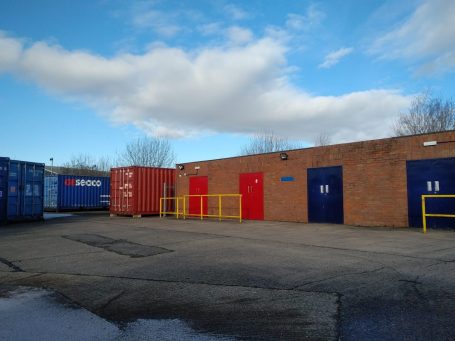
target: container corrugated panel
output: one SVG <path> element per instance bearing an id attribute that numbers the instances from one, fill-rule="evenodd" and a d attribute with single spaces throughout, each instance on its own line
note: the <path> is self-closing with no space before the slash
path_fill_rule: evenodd
<path id="1" fill-rule="evenodd" d="M 8 181 L 7 216 L 7 221 L 37 220 L 43 218 L 43 200 L 44 178 L 44 164 L 24 161 L 10 160 L 9 164 Z"/>
<path id="2" fill-rule="evenodd" d="M 111 169 L 111 200 L 110 211 L 112 214 L 125 215 L 148 215 L 159 214 L 159 202 L 165 188 L 174 188 L 175 184 L 175 169 L 149 167 L 131 166 Z"/>
<path id="3" fill-rule="evenodd" d="M 45 176 L 45 197 L 44 201 L 46 210 L 76 210 L 99 209 L 105 209 L 109 208 L 110 198 L 110 177 L 87 176 L 61 175 Z"/>
<path id="4" fill-rule="evenodd" d="M 5 223 L 6 222 L 7 214 L 7 203 L 8 183 L 8 176 L 9 158 L 1 157 L 0 158 L 0 225 Z"/>
<path id="5" fill-rule="evenodd" d="M 57 210 L 58 186 L 58 177 L 59 176 L 56 175 L 52 176 L 45 176 L 44 181 L 44 210 Z"/>

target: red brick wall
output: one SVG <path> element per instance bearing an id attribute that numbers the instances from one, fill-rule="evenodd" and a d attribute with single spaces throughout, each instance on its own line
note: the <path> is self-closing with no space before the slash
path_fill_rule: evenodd
<path id="1" fill-rule="evenodd" d="M 351 225 L 376 226 L 408 226 L 406 170 L 406 160 L 413 160 L 451 157 L 455 157 L 455 143 L 440 143 L 436 146 L 423 147 L 423 141 L 455 141 L 455 131 L 450 132 L 377 140 L 295 150 L 287 152 L 289 158 L 285 161 L 280 160 L 279 153 L 265 154 L 216 160 L 187 163 L 183 171 L 177 171 L 177 189 L 178 195 L 188 194 L 188 179 L 190 175 L 184 176 L 196 172 L 194 167 L 199 165 L 198 175 L 208 175 L 209 194 L 239 193 L 239 173 L 264 172 L 264 214 L 266 220 L 308 222 L 307 203 L 307 168 L 343 165 L 344 223 Z M 295 178 L 295 182 L 280 182 L 282 176 L 291 176 Z"/>

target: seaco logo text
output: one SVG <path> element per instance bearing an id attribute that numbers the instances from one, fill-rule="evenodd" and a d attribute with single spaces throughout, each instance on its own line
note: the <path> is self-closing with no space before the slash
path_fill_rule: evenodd
<path id="1" fill-rule="evenodd" d="M 87 179 L 88 180 L 82 179 L 65 179 L 64 183 L 66 187 L 67 186 L 94 187 L 101 187 L 102 183 L 101 184 L 101 180 Z"/>

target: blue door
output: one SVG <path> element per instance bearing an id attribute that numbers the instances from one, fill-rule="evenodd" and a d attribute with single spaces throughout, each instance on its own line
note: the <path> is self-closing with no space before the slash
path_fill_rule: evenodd
<path id="1" fill-rule="evenodd" d="M 421 195 L 426 194 L 455 194 L 455 158 L 445 158 L 443 159 L 433 159 L 425 160 L 407 161 L 407 179 L 408 201 L 408 209 L 409 225 L 413 227 L 422 227 L 422 206 Z M 455 214 L 455 198 L 426 198 L 426 212 L 437 214 Z M 455 218 L 427 217 L 427 227 L 432 228 L 455 228 Z"/>
<path id="2" fill-rule="evenodd" d="M 343 214 L 343 193 L 342 170 L 341 166 L 332 167 L 310 168 L 307 171 L 308 205 L 308 221 L 314 223 L 326 223 L 343 224 L 344 219 Z"/>
<path id="3" fill-rule="evenodd" d="M 7 203 L 8 183 L 8 171 L 9 159 L 7 158 L 0 157 L 0 225 L 6 222 Z"/>
<path id="4" fill-rule="evenodd" d="M 15 221 L 30 219 L 41 219 L 43 214 L 43 195 L 44 173 L 44 164 L 40 164 L 28 162 L 11 160 L 9 166 L 8 187 L 7 220 Z"/>

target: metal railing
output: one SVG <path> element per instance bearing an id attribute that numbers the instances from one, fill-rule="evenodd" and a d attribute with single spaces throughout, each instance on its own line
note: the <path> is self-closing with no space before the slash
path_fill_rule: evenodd
<path id="1" fill-rule="evenodd" d="M 422 209 L 423 229 L 423 233 L 426 233 L 427 229 L 427 217 L 440 217 L 451 218 L 455 218 L 455 213 L 453 214 L 446 214 L 430 213 L 426 213 L 426 204 L 425 199 L 428 198 L 455 198 L 455 195 L 446 195 L 440 194 L 442 195 L 438 195 L 434 194 L 436 195 L 422 195 Z"/>
<path id="2" fill-rule="evenodd" d="M 160 198 L 160 217 L 164 216 L 167 214 L 171 215 L 175 215 L 177 219 L 181 216 L 184 220 L 188 217 L 197 217 L 202 220 L 205 218 L 218 218 L 218 220 L 227 219 L 239 219 L 240 224 L 242 221 L 242 194 L 204 194 L 202 195 L 186 195 L 179 197 L 174 197 Z M 228 197 L 233 198 L 238 198 L 238 215 L 223 215 L 223 199 Z M 217 205 L 216 214 L 209 214 L 207 206 L 206 213 L 204 212 L 205 206 L 208 202 L 208 198 L 218 198 Z M 200 198 L 199 203 L 199 213 L 189 213 L 188 210 L 189 202 L 190 198 Z M 164 206 L 164 200 L 170 200 L 168 199 L 175 200 L 176 203 L 175 207 L 175 211 L 168 212 L 164 212 L 163 208 Z M 180 201 L 182 201 L 182 206 L 179 205 Z M 188 205 L 186 204 L 188 199 Z"/>
<path id="3" fill-rule="evenodd" d="M 184 214 L 180 212 L 180 208 L 179 205 L 180 201 L 184 201 L 184 197 L 161 197 L 160 200 L 160 209 L 159 207 L 160 213 L 160 217 L 162 217 L 168 215 L 175 215 L 178 220 L 179 216 Z M 166 205 L 166 202 L 170 200 L 175 201 L 174 205 Z M 175 209 L 175 211 L 171 211 L 167 210 L 167 207 L 171 207 L 173 206 Z"/>

